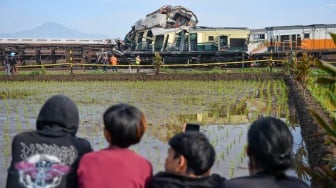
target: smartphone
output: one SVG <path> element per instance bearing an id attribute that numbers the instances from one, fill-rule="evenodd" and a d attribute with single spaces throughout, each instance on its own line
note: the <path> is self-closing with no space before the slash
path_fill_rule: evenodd
<path id="1" fill-rule="evenodd" d="M 200 124 L 187 123 L 186 126 L 185 132 L 186 131 L 200 131 Z"/>

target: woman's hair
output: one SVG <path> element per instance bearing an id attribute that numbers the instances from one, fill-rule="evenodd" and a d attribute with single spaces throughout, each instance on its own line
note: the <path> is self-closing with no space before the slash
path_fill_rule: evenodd
<path id="1" fill-rule="evenodd" d="M 248 132 L 248 155 L 254 159 L 258 166 L 262 168 L 266 173 L 270 173 L 277 174 L 282 172 L 286 170 L 291 167 L 293 161 L 292 154 L 293 142 L 293 138 L 291 133 L 287 125 L 281 120 L 277 119 L 273 117 L 266 117 L 257 120 L 253 122 Z"/>
<path id="2" fill-rule="evenodd" d="M 111 144 L 122 148 L 126 148 L 134 144 L 138 143 L 141 139 L 146 129 L 146 120 L 144 114 L 137 108 L 131 105 L 125 104 L 118 104 L 110 107 L 106 110 L 103 116 L 105 129 L 109 132 L 111 139 Z"/>

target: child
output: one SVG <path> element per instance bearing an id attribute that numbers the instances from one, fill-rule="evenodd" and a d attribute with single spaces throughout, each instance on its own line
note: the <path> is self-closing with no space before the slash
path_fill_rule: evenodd
<path id="1" fill-rule="evenodd" d="M 104 125 L 104 135 L 109 144 L 108 148 L 95 152 L 89 153 L 82 158 L 78 171 L 79 183 L 79 188 L 91 188 L 95 187 L 114 188 L 134 188 L 147 187 L 147 184 L 152 175 L 152 167 L 149 161 L 144 158 L 133 151 L 128 149 L 129 145 L 137 144 L 141 140 L 146 128 L 146 122 L 144 114 L 140 110 L 133 106 L 125 104 L 120 104 L 109 107 L 103 115 Z"/>

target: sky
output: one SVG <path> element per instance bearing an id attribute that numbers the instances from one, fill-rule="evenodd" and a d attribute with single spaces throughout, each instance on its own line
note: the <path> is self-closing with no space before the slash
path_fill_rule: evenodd
<path id="1" fill-rule="evenodd" d="M 301 25 L 320 24 L 336 24 L 336 0 L 229 0 L 128 0 L 0 0 L 0 34 L 10 34 L 26 30 L 30 30 L 48 22 L 52 22 L 60 24 L 71 29 L 90 34 L 103 34 L 109 38 L 122 39 L 130 30 L 132 25 L 141 18 L 165 5 L 171 5 L 175 6 L 180 5 L 189 9 L 195 13 L 199 21 L 198 26 L 219 27 L 247 27 L 251 29 L 256 29 L 273 26 Z"/>

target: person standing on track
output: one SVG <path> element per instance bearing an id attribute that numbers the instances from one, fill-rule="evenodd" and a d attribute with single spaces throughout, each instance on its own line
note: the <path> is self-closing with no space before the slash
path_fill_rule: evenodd
<path id="1" fill-rule="evenodd" d="M 139 55 L 137 55 L 135 59 L 135 63 L 137 66 L 137 74 L 139 74 L 140 70 L 141 59 Z"/>
<path id="2" fill-rule="evenodd" d="M 114 55 L 113 54 L 110 60 L 110 62 L 112 66 L 112 72 L 115 72 L 113 71 L 118 72 L 117 66 L 117 62 L 118 60 L 116 56 Z"/>
<path id="3" fill-rule="evenodd" d="M 10 64 L 10 62 L 8 56 L 6 56 L 3 63 L 4 65 L 5 70 L 7 75 L 11 75 Z"/>

